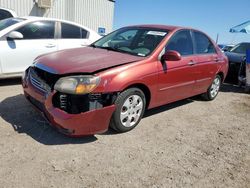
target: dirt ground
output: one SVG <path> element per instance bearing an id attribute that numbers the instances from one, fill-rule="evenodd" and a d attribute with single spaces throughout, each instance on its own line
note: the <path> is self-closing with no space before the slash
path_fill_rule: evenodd
<path id="1" fill-rule="evenodd" d="M 48 125 L 24 98 L 19 80 L 0 81 L 0 187 L 113 187 L 151 187 L 155 188 L 162 187 L 250 187 L 250 94 L 244 94 L 242 89 L 228 85 L 224 85 L 217 99 L 211 102 L 204 102 L 198 96 L 148 111 L 136 129 L 124 134 L 116 134 L 110 130 L 107 133 L 83 138 L 69 138 L 59 133 Z"/>

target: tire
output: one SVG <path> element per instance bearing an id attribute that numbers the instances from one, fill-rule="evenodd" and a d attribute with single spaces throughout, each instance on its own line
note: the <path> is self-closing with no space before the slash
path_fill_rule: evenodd
<path id="1" fill-rule="evenodd" d="M 221 85 L 221 76 L 217 75 L 216 75 L 212 83 L 209 87 L 206 93 L 202 94 L 203 99 L 208 100 L 206 101 L 211 101 L 215 99 L 219 92 Z"/>
<path id="2" fill-rule="evenodd" d="M 116 109 L 112 116 L 110 124 L 110 127 L 116 131 L 117 132 L 121 133 L 129 131 L 136 127 L 140 121 L 144 113 L 146 105 L 146 101 L 144 93 L 139 89 L 137 88 L 130 88 L 119 94 L 119 95 L 115 101 Z"/>

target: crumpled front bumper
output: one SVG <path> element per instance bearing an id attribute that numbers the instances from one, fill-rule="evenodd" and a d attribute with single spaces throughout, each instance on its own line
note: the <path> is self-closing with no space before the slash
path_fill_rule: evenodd
<path id="1" fill-rule="evenodd" d="M 25 78 L 27 79 L 23 79 L 22 83 L 25 97 L 40 111 L 49 122 L 53 126 L 57 128 L 58 130 L 64 134 L 75 137 L 80 136 L 91 135 L 104 132 L 108 129 L 111 117 L 115 109 L 115 105 L 112 105 L 98 109 L 89 111 L 83 113 L 75 114 L 70 114 L 58 108 L 55 108 L 52 103 L 52 99 L 55 93 L 56 92 L 46 93 L 42 92 L 32 85 L 29 79 Z"/>

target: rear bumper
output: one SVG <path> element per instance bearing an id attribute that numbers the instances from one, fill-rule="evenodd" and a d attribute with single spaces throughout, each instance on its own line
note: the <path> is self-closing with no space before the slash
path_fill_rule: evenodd
<path id="1" fill-rule="evenodd" d="M 51 125 L 55 127 L 64 134 L 75 137 L 80 136 L 91 135 L 104 132 L 108 129 L 110 120 L 113 113 L 115 109 L 115 105 L 112 105 L 98 109 L 78 114 L 70 114 L 60 109 L 54 107 L 52 103 L 52 99 L 55 92 L 49 93 L 44 93 L 38 90 L 30 83 L 29 79 L 25 79 L 27 80 L 22 82 L 23 87 L 25 96 L 28 100 L 31 103 L 41 112 Z"/>

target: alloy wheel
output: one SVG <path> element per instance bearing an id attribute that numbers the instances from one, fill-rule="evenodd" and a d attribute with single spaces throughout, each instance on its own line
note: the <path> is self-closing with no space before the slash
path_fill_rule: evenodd
<path id="1" fill-rule="evenodd" d="M 220 78 L 216 77 L 213 82 L 210 89 L 210 94 L 212 98 L 216 97 L 216 95 L 218 94 L 220 87 L 220 83 L 221 85 L 220 81 L 221 83 Z"/>

